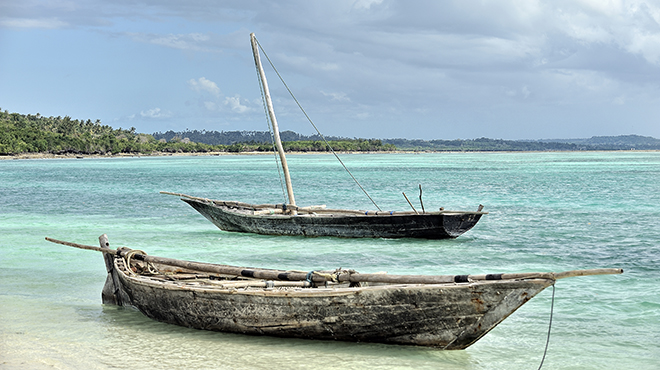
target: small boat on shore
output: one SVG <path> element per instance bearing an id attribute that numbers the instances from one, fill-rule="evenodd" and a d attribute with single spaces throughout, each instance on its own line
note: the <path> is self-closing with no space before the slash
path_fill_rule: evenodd
<path id="1" fill-rule="evenodd" d="M 327 209 L 323 206 L 299 207 L 296 204 L 285 153 L 282 145 L 278 126 L 264 70 L 262 66 L 256 37 L 253 32 L 250 36 L 253 53 L 267 116 L 272 133 L 274 150 L 281 165 L 286 189 L 285 201 L 281 204 L 251 204 L 235 201 L 215 200 L 165 191 L 160 193 L 178 196 L 220 229 L 226 231 L 254 233 L 270 235 L 321 236 L 329 236 L 351 238 L 416 238 L 437 239 L 456 238 L 474 227 L 481 217 L 488 212 L 482 212 L 482 205 L 475 211 L 449 211 L 442 208 L 438 211 L 427 212 L 424 208 L 420 189 L 421 212 L 417 211 L 408 198 L 403 194 L 413 211 L 383 211 L 344 166 L 353 179 L 378 210 L 374 211 L 361 210 Z M 341 160 L 324 138 L 325 143 L 341 163 Z"/>
<path id="2" fill-rule="evenodd" d="M 345 269 L 306 272 L 240 267 L 149 256 L 145 252 L 124 247 L 112 249 L 105 234 L 99 237 L 100 247 L 79 244 L 46 238 L 50 242 L 102 252 L 105 260 L 108 275 L 102 292 L 103 303 L 136 308 L 148 317 L 163 322 L 192 328 L 224 332 L 269 336 L 427 346 L 445 349 L 463 349 L 473 344 L 534 296 L 560 279 L 569 277 L 623 273 L 621 269 L 576 270 L 557 273 L 550 272 L 473 275 L 394 275 L 383 273 L 365 274 Z"/>

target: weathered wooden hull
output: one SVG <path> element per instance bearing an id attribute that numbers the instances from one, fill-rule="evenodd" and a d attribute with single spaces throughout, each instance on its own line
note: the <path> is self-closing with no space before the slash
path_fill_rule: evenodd
<path id="1" fill-rule="evenodd" d="M 366 274 L 344 269 L 305 272 L 241 267 L 149 256 L 143 251 L 126 248 L 110 249 L 107 234 L 99 237 L 99 247 L 67 242 L 46 237 L 48 241 L 77 248 L 102 252 L 108 274 L 102 293 L 103 303 L 134 307 L 149 317 L 164 322 L 199 329 L 256 335 L 429 346 L 445 349 L 464 349 L 474 343 L 526 302 L 558 279 L 580 276 L 622 274 L 623 269 L 611 268 L 555 272 L 534 272 L 470 275 L 393 275 L 382 273 Z"/>
<path id="2" fill-rule="evenodd" d="M 339 287 L 299 288 L 228 288 L 220 286 L 217 281 L 189 280 L 177 281 L 171 273 L 168 280 L 141 275 L 131 275 L 124 266 L 122 257 L 107 255 L 106 260 L 112 264 L 104 292 L 104 302 L 135 307 L 151 319 L 192 328 L 224 332 L 284 337 L 428 346 L 446 349 L 464 349 L 475 342 L 535 295 L 554 283 L 553 279 L 541 278 L 501 280 L 440 284 L 386 284 L 373 286 L 349 287 L 344 284 Z"/>
<path id="3" fill-rule="evenodd" d="M 352 238 L 416 238 L 439 239 L 456 238 L 474 227 L 482 216 L 483 212 L 451 212 L 445 213 L 439 212 L 419 214 L 320 214 L 286 215 L 282 214 L 264 215 L 257 215 L 245 213 L 237 207 L 228 206 L 214 201 L 198 199 L 182 198 L 187 203 L 222 230 L 229 231 L 254 233 L 270 235 L 291 235 L 316 237 L 325 236 Z"/>

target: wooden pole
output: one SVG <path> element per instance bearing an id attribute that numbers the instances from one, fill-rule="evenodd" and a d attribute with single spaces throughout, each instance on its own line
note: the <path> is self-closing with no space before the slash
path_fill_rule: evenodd
<path id="1" fill-rule="evenodd" d="M 514 273 L 470 275 L 401 275 L 379 274 L 363 274 L 341 270 L 338 275 L 324 273 L 320 274 L 312 273 L 309 277 L 315 282 L 333 281 L 333 277 L 340 282 L 371 282 L 401 284 L 433 284 L 462 283 L 474 281 L 493 280 L 526 279 L 538 278 L 555 280 L 569 277 L 611 274 L 621 274 L 624 270 L 616 268 L 607 268 L 605 269 L 575 270 L 557 273 L 549 272 Z M 136 253 L 131 257 L 136 260 L 178 267 L 193 270 L 219 274 L 271 280 L 294 281 L 308 280 L 308 273 L 279 270 L 232 266 L 181 260 L 146 255 L 140 253 Z M 124 255 L 132 249 L 122 248 L 115 250 L 109 248 L 89 246 L 57 240 L 46 237 L 48 241 L 77 248 L 99 251 L 105 253 Z"/>
<path id="2" fill-rule="evenodd" d="M 283 169 L 289 202 L 291 205 L 295 205 L 295 201 L 288 167 L 285 155 L 280 138 L 279 130 L 272 103 L 266 78 L 265 73 L 261 64 L 256 37 L 254 33 L 251 33 L 250 36 L 255 63 L 262 83 L 267 109 L 272 123 L 275 140 L 275 144 L 280 158 Z"/>
<path id="3" fill-rule="evenodd" d="M 415 213 L 415 214 L 419 214 L 418 212 L 412 204 L 406 195 L 405 192 L 402 192 L 403 196 L 404 196 L 408 203 L 411 207 Z"/>
<path id="4" fill-rule="evenodd" d="M 425 213 L 425 211 L 422 198 L 422 187 L 420 183 L 419 186 L 419 197 L 422 210 L 422 213 Z"/>

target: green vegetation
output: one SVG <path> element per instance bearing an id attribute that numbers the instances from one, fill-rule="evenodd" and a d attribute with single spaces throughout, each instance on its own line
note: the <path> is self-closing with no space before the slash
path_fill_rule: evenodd
<path id="1" fill-rule="evenodd" d="M 116 129 L 106 125 L 102 125 L 99 120 L 94 121 L 75 120 L 68 116 L 63 117 L 44 117 L 39 114 L 35 115 L 23 115 L 0 110 L 0 155 L 8 155 L 25 153 L 78 154 L 104 154 L 170 152 L 204 152 L 212 149 L 210 145 L 176 141 L 169 143 L 159 142 L 150 135 L 136 133 L 134 127 L 128 130 Z"/>
<path id="2" fill-rule="evenodd" d="M 183 138 L 187 138 L 191 141 L 214 145 L 231 145 L 237 143 L 262 143 L 266 144 L 271 143 L 271 134 L 267 131 L 224 131 L 188 130 L 181 132 L 170 131 L 164 132 L 159 132 L 153 133 L 154 138 L 169 141 L 176 137 Z M 296 141 L 322 141 L 322 137 L 318 135 L 305 136 L 289 130 L 280 132 L 280 137 L 283 142 Z M 332 136 L 326 136 L 326 140 L 331 142 L 342 141 L 349 141 L 352 139 Z"/>
<path id="3" fill-rule="evenodd" d="M 272 144 L 254 142 L 237 142 L 227 145 L 219 144 L 215 145 L 193 141 L 174 132 L 169 140 L 163 139 L 158 140 L 152 135 L 136 133 L 134 127 L 128 130 L 102 125 L 99 120 L 75 120 L 68 116 L 62 117 L 44 117 L 39 114 L 31 115 L 3 112 L 0 108 L 0 155 L 12 155 L 28 153 L 71 154 L 119 154 L 188 153 L 273 151 Z M 383 145 L 379 139 L 344 139 L 330 142 L 335 151 L 391 151 L 397 149 L 392 145 Z M 317 140 L 283 142 L 286 151 L 318 152 L 329 151 L 324 142 Z"/>
<path id="4" fill-rule="evenodd" d="M 595 136 L 589 139 L 563 139 L 547 140 L 525 141 L 482 138 L 470 140 L 431 140 L 387 139 L 382 142 L 395 145 L 400 150 L 433 151 L 567 151 L 590 150 L 660 150 L 660 140 L 655 138 L 636 135 L 623 135 L 621 136 Z"/>
<path id="5" fill-rule="evenodd" d="M 470 140 L 434 140 L 428 141 L 422 140 L 390 139 L 384 141 L 395 146 L 403 150 L 432 151 L 566 151 L 585 150 L 587 146 L 570 143 L 506 140 L 496 139 L 481 138 Z"/>
<path id="6" fill-rule="evenodd" d="M 116 155 L 121 153 L 132 154 L 234 152 L 272 152 L 273 148 L 269 132 L 247 131 L 195 131 L 155 133 L 151 135 L 135 132 L 135 128 L 125 129 L 115 129 L 96 120 L 75 120 L 70 117 L 44 117 L 39 114 L 30 116 L 0 110 L 0 155 L 14 155 L 27 153 Z M 624 136 L 594 137 L 587 139 L 521 141 L 482 138 L 471 140 L 459 140 L 355 139 L 332 137 L 326 138 L 336 152 L 364 152 L 401 150 L 414 151 L 564 151 L 587 150 L 660 150 L 660 139 L 635 135 Z M 307 136 L 284 130 L 281 134 L 285 151 L 304 152 L 326 152 L 330 150 L 319 135 Z"/>

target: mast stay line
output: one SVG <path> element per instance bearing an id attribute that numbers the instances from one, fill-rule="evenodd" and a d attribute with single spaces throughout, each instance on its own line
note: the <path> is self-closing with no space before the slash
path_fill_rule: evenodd
<path id="1" fill-rule="evenodd" d="M 253 41 L 264 54 L 269 63 L 279 78 L 302 112 L 313 127 L 336 158 L 358 186 L 380 212 L 382 210 L 376 203 L 364 188 L 349 170 L 317 127 L 313 122 L 299 102 L 282 77 L 253 33 L 252 32 L 251 37 Z M 258 51 L 255 51 L 255 62 L 258 58 Z M 285 181 L 288 174 L 288 169 L 285 169 Z M 279 137 L 279 132 L 275 133 L 276 141 Z M 291 183 L 287 183 L 287 191 L 289 188 Z M 273 129 L 277 129 L 277 126 L 275 122 Z M 267 94 L 267 100 L 270 101 L 270 96 Z M 271 119 L 274 118 L 274 113 L 271 113 Z M 291 190 L 290 198 L 294 197 Z M 279 158 L 283 158 L 283 153 L 281 153 Z M 257 68 L 260 69 L 260 61 Z M 262 69 L 258 73 L 262 73 L 263 69 Z M 261 78 L 265 80 L 265 75 Z M 287 163 L 285 159 L 283 163 Z M 266 91 L 268 91 L 266 86 Z"/>

